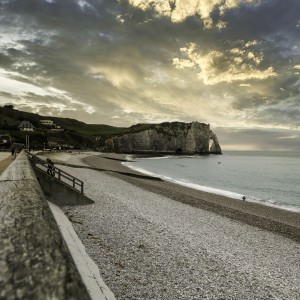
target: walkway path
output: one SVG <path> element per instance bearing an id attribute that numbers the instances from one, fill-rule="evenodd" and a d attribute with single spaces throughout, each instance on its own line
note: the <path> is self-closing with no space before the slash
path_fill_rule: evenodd
<path id="1" fill-rule="evenodd" d="M 14 155 L 13 157 L 10 152 L 0 152 L 0 176 L 3 172 L 10 164 L 14 159 Z"/>

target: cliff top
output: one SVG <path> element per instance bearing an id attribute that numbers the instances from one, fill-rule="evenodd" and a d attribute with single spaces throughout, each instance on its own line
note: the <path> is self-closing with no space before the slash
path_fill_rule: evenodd
<path id="1" fill-rule="evenodd" d="M 129 128 L 128 132 L 124 132 L 124 134 L 129 133 L 136 133 L 151 129 L 156 129 L 160 127 L 165 128 L 163 127 L 167 127 L 173 129 L 177 129 L 192 128 L 190 127 L 194 124 L 198 124 L 201 126 L 210 126 L 209 124 L 201 123 L 200 123 L 196 121 L 187 123 L 185 122 L 173 121 L 175 122 L 168 122 L 147 124 L 148 123 L 141 123 L 134 125 L 130 127 Z"/>

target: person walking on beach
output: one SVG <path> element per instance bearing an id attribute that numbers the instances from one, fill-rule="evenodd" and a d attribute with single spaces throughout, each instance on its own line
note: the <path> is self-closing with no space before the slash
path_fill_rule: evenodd
<path id="1" fill-rule="evenodd" d="M 47 174 L 51 175 L 49 176 L 54 176 L 55 173 L 54 172 L 55 170 L 53 161 L 49 158 L 47 158 L 48 169 L 47 170 Z"/>

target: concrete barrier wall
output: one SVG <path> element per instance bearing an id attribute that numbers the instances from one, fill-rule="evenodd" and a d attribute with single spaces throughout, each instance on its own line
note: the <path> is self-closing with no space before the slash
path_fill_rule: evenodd
<path id="1" fill-rule="evenodd" d="M 0 299 L 91 299 L 77 269 L 73 259 L 61 234 L 33 171 L 26 155 L 23 150 L 18 156 L 14 162 L 6 169 L 0 177 Z"/>
<path id="2" fill-rule="evenodd" d="M 60 181 L 56 177 L 51 177 L 44 172 L 40 168 L 34 167 L 35 174 L 44 193 L 48 200 L 59 206 L 68 205 L 81 205 L 92 204 L 95 202 L 90 199 L 76 190 Z"/>

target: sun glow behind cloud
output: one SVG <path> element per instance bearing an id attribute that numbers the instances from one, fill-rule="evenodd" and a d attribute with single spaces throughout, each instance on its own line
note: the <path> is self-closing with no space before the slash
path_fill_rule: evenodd
<path id="1" fill-rule="evenodd" d="M 262 70 L 258 69 L 258 64 L 259 66 L 263 59 L 262 53 L 255 53 L 247 49 L 249 42 L 242 48 L 234 48 L 224 51 L 212 50 L 204 54 L 195 43 L 190 43 L 180 49 L 182 53 L 186 58 L 182 59 L 178 58 L 173 58 L 173 63 L 177 69 L 192 68 L 199 70 L 198 77 L 207 85 L 213 85 L 222 82 L 245 81 L 251 79 L 263 80 L 270 77 L 277 76 L 277 74 L 272 67 Z"/>
<path id="2" fill-rule="evenodd" d="M 3 69 L 0 69 L 1 90 L 3 97 L 0 93 L 0 104 L 4 104 L 7 103 L 7 95 L 15 94 L 14 99 L 10 100 L 12 103 L 21 108 L 32 108 L 33 111 L 37 113 L 46 108 L 49 109 L 50 114 L 52 109 L 60 113 L 66 111 L 76 111 L 77 109 L 81 109 L 85 110 L 88 114 L 95 112 L 95 108 L 91 106 L 74 99 L 66 92 L 58 89 L 51 86 L 37 86 L 34 82 L 30 83 L 30 78 L 16 72 L 8 72 Z M 47 97 L 51 97 L 51 102 L 47 103 L 41 99 L 47 98 Z M 40 100 L 32 102 L 29 98 L 33 97 L 40 98 Z M 65 104 L 61 103 L 64 102 Z"/>
<path id="3" fill-rule="evenodd" d="M 103 123 L 120 126 L 128 126 L 135 123 L 171 121 L 198 121 L 225 128 L 263 128 L 268 132 L 271 128 L 284 129 L 292 128 L 298 131 L 300 124 L 299 116 L 300 66 L 299 15 L 300 3 L 293 0 L 256 1 L 252 0 L 120 0 L 32 1 L 14 0 L 0 2 L 0 104 L 11 102 L 19 109 L 76 118 L 89 123 Z M 295 141 L 287 138 L 280 140 Z"/>
<path id="4" fill-rule="evenodd" d="M 226 10 L 237 8 L 242 4 L 258 5 L 261 2 L 258 0 L 226 0 L 228 1 L 220 0 L 168 0 L 170 1 L 162 0 L 128 0 L 132 5 L 138 7 L 143 10 L 154 9 L 159 15 L 164 16 L 170 17 L 171 20 L 176 23 L 181 22 L 192 16 L 198 16 L 203 22 L 205 28 L 208 29 L 212 28 L 214 26 L 212 17 L 211 16 L 214 10 L 218 10 L 221 17 Z M 226 27 L 226 23 L 220 20 L 216 25 L 217 28 L 222 29 Z"/>

